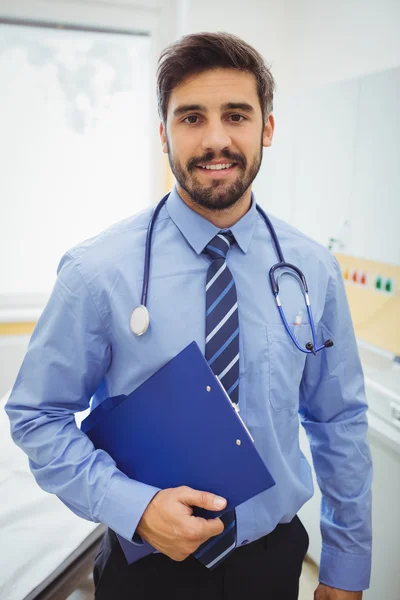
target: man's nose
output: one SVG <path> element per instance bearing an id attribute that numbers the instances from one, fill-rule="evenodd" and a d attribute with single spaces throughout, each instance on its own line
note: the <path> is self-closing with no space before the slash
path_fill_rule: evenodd
<path id="1" fill-rule="evenodd" d="M 231 139 L 223 123 L 218 120 L 209 123 L 204 130 L 204 135 L 202 141 L 202 149 L 205 151 L 212 151 L 216 153 L 227 147 L 231 146 Z"/>

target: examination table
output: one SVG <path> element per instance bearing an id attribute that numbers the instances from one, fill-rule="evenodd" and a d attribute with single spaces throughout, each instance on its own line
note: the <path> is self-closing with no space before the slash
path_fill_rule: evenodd
<path id="1" fill-rule="evenodd" d="M 4 409 L 9 393 L 0 399 L 0 596 L 0 600 L 63 600 L 88 578 L 105 527 L 82 519 L 73 514 L 57 497 L 40 489 L 29 469 L 27 456 L 12 442 L 8 418 Z"/>

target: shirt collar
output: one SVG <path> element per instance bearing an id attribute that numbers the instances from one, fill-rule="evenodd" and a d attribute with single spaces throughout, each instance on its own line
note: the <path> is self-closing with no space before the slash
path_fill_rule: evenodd
<path id="1" fill-rule="evenodd" d="M 206 246 L 220 230 L 216 226 L 193 210 L 181 199 L 175 185 L 170 194 L 166 203 L 166 208 L 172 220 L 198 255 L 200 254 Z M 251 206 L 249 210 L 239 221 L 229 228 L 232 232 L 238 245 L 243 252 L 247 253 L 253 234 L 256 222 L 257 212 L 254 194 L 252 194 Z"/>

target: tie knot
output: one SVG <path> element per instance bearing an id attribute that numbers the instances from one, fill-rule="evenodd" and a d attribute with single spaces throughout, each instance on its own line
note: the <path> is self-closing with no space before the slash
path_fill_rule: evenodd
<path id="1" fill-rule="evenodd" d="M 213 260 L 220 258 L 226 259 L 227 253 L 231 246 L 235 241 L 234 237 L 231 231 L 222 232 L 218 233 L 207 245 L 204 249 L 203 252 L 209 256 Z"/>

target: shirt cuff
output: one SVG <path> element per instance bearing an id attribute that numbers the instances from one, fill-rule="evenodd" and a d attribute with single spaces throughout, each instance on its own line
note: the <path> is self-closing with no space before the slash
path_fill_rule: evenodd
<path id="1" fill-rule="evenodd" d="M 331 587 L 348 591 L 362 591 L 368 589 L 370 584 L 371 562 L 371 554 L 353 554 L 344 552 L 339 549 L 323 546 L 322 550 L 319 577 L 320 582 Z"/>
<path id="2" fill-rule="evenodd" d="M 148 505 L 156 494 L 161 489 L 130 479 L 121 473 L 116 473 L 112 478 L 99 512 L 98 520 L 106 525 L 119 535 L 131 542 L 139 522 Z"/>

